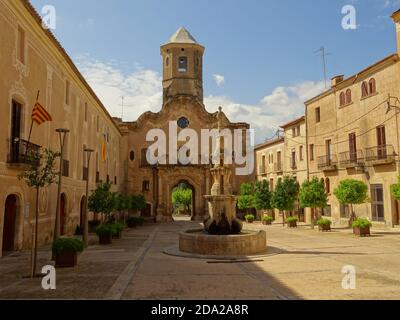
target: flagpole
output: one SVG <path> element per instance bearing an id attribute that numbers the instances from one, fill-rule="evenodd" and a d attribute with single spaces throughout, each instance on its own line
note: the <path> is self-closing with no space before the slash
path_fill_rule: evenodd
<path id="1" fill-rule="evenodd" d="M 32 118 L 31 123 L 30 130 L 28 140 L 28 146 L 30 142 L 30 141 L 33 128 L 34 122 Z M 38 102 L 40 95 L 40 90 L 38 90 L 36 102 Z"/>

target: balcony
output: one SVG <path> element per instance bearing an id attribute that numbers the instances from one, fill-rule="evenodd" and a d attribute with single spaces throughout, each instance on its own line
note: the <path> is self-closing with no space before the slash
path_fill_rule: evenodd
<path id="1" fill-rule="evenodd" d="M 365 162 L 364 152 L 362 150 L 358 150 L 353 152 L 347 151 L 349 152 L 343 152 L 339 154 L 339 164 L 341 168 L 349 169 L 350 168 L 356 168 L 364 166 Z"/>
<path id="2" fill-rule="evenodd" d="M 318 169 L 325 172 L 334 171 L 338 170 L 337 169 L 337 157 L 334 155 L 328 155 L 324 156 L 318 157 Z"/>
<path id="3" fill-rule="evenodd" d="M 22 139 L 17 138 L 9 139 L 9 153 L 7 157 L 7 163 L 11 165 L 23 165 L 36 166 L 40 164 L 40 152 L 41 146 L 34 144 Z"/>
<path id="4" fill-rule="evenodd" d="M 370 148 L 365 149 L 365 159 L 373 165 L 375 166 L 380 165 L 385 165 L 394 163 L 397 155 L 392 145 L 385 145 L 381 146 L 378 146 Z"/>
<path id="5" fill-rule="evenodd" d="M 291 169 L 293 170 L 297 170 L 298 169 L 297 164 L 295 161 L 292 161 L 291 164 Z"/>
<path id="6" fill-rule="evenodd" d="M 258 175 L 266 175 L 267 173 L 266 167 L 264 166 L 259 166 L 258 173 Z"/>
<path id="7" fill-rule="evenodd" d="M 283 173 L 283 168 L 282 163 L 278 163 L 280 162 L 274 164 L 274 172 L 279 174 L 282 173 Z"/>

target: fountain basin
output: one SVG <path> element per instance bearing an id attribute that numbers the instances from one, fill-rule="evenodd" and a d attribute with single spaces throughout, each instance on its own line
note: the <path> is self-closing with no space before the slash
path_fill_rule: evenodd
<path id="1" fill-rule="evenodd" d="M 228 235 L 224 236 L 216 235 L 210 235 L 202 229 L 196 229 L 187 231 L 179 234 L 179 250 L 186 253 L 190 253 L 215 256 L 225 256 L 229 255 L 236 256 L 242 256 L 262 254 L 267 251 L 266 231 L 257 231 L 243 230 L 239 235 Z"/>

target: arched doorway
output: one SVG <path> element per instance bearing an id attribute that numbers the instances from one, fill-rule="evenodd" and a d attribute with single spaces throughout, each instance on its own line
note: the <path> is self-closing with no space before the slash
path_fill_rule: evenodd
<path id="1" fill-rule="evenodd" d="M 172 211 L 173 216 L 186 216 L 191 217 L 192 220 L 195 216 L 195 188 L 186 180 L 181 180 L 176 185 L 172 187 L 171 193 Z"/>
<path id="2" fill-rule="evenodd" d="M 86 203 L 86 198 L 87 197 L 83 196 L 80 203 L 80 220 L 79 225 L 82 229 L 84 226 L 84 215 Z"/>
<path id="3" fill-rule="evenodd" d="M 65 235 L 65 231 L 66 213 L 66 197 L 64 193 L 61 195 L 60 204 L 60 233 L 61 235 Z"/>
<path id="4" fill-rule="evenodd" d="M 17 205 L 18 199 L 16 195 L 9 195 L 6 200 L 5 207 L 4 215 L 3 234 L 2 248 L 2 252 L 10 252 L 15 250 L 15 235 L 16 229 L 17 209 Z"/>
<path id="5" fill-rule="evenodd" d="M 146 208 L 142 210 L 141 211 L 141 216 L 144 217 L 152 217 L 152 204 L 148 203 L 146 203 Z"/>

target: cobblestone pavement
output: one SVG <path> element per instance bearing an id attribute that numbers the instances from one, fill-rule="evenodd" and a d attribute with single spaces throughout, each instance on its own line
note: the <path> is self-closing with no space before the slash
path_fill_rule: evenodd
<path id="1" fill-rule="evenodd" d="M 196 222 L 179 221 L 169 224 L 149 224 L 141 228 L 125 231 L 122 240 L 117 240 L 110 246 L 93 245 L 78 257 L 78 267 L 71 269 L 57 269 L 57 290 L 46 291 L 41 288 L 41 279 L 23 279 L 29 272 L 29 252 L 22 252 L 0 259 L 0 299 L 188 299 L 387 299 L 400 299 L 400 232 L 373 230 L 373 236 L 366 238 L 357 238 L 348 230 L 335 230 L 330 233 L 321 233 L 308 227 L 300 227 L 296 229 L 288 229 L 278 225 L 265 227 L 259 224 L 245 225 L 247 229 L 266 229 L 270 251 L 277 253 L 248 262 L 240 263 L 202 260 L 169 256 L 163 253 L 164 249 L 177 244 L 179 231 L 199 226 Z M 350 264 L 356 268 L 356 290 L 346 290 L 342 289 L 342 267 Z M 49 247 L 43 247 L 39 254 L 39 267 L 50 263 Z"/>

